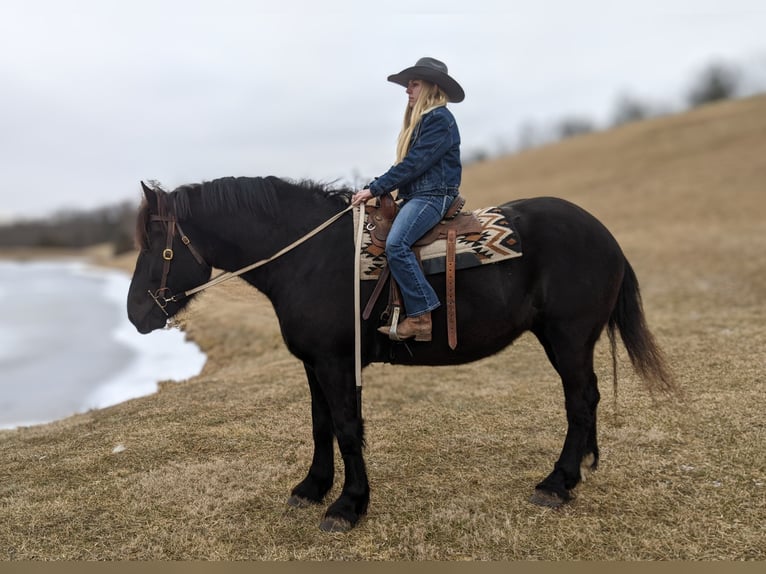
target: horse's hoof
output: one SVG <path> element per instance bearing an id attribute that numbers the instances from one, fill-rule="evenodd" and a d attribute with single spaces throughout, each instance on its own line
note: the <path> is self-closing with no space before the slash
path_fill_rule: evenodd
<path id="1" fill-rule="evenodd" d="M 567 501 L 559 495 L 538 489 L 536 489 L 529 499 L 530 502 L 537 505 L 550 508 L 561 508 Z"/>
<path id="2" fill-rule="evenodd" d="M 325 532 L 335 532 L 344 533 L 350 531 L 354 526 L 347 520 L 341 518 L 331 517 L 325 517 L 320 525 L 320 529 Z"/>
<path id="3" fill-rule="evenodd" d="M 287 502 L 288 506 L 295 508 L 307 508 L 317 504 L 312 501 L 306 498 L 295 495 L 289 497 Z"/>

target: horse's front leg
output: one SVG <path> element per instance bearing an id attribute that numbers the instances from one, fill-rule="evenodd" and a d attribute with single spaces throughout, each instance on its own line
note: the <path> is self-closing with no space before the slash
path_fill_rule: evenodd
<path id="1" fill-rule="evenodd" d="M 369 485 L 363 455 L 364 435 L 363 422 L 358 411 L 353 361 L 339 362 L 335 361 L 316 366 L 314 370 L 330 411 L 335 434 L 344 463 L 345 478 L 342 491 L 338 499 L 329 507 L 321 524 L 322 530 L 336 532 L 349 531 L 367 511 L 369 500 Z"/>
<path id="2" fill-rule="evenodd" d="M 332 486 L 334 477 L 333 424 L 329 406 L 312 367 L 304 363 L 310 389 L 312 405 L 312 431 L 314 446 L 314 452 L 312 461 L 308 474 L 305 479 L 294 488 L 288 501 L 289 506 L 302 507 L 321 503 Z"/>

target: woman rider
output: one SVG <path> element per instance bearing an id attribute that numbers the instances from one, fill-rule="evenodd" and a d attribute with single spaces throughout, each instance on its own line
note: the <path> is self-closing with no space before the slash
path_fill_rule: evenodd
<path id="1" fill-rule="evenodd" d="M 415 65 L 388 77 L 388 80 L 406 87 L 408 101 L 397 146 L 397 162 L 385 173 L 354 195 L 353 204 L 357 205 L 398 189 L 398 199 L 401 205 L 387 238 L 386 254 L 390 270 L 400 289 L 407 317 L 398 325 L 380 327 L 379 331 L 398 341 L 413 338 L 417 341 L 431 341 L 431 312 L 440 306 L 440 301 L 425 277 L 411 246 L 441 220 L 457 195 L 461 179 L 460 138 L 455 118 L 445 105 L 449 102 L 457 103 L 464 99 L 464 90 L 448 73 L 447 65 L 435 59 L 425 57 L 418 60 Z"/>

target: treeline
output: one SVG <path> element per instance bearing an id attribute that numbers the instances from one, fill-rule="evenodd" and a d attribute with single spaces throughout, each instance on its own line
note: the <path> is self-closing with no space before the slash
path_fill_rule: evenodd
<path id="1" fill-rule="evenodd" d="M 134 235 L 137 205 L 129 201 L 118 204 L 89 211 L 72 211 L 60 212 L 48 219 L 19 221 L 0 226 L 0 247 L 80 248 L 107 243 L 113 246 L 115 255 L 134 249 Z"/>

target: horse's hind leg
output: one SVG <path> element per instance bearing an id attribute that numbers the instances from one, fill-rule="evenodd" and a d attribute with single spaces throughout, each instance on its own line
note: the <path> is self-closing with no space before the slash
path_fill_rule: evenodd
<path id="1" fill-rule="evenodd" d="M 537 486 L 531 501 L 540 505 L 557 507 L 572 499 L 571 491 L 583 478 L 581 468 L 591 470 L 597 467 L 599 455 L 597 440 L 597 407 L 600 397 L 593 365 L 593 351 L 598 335 L 590 330 L 578 329 L 576 325 L 571 324 L 557 328 L 549 328 L 535 332 L 542 344 L 552 364 L 560 376 L 564 389 L 568 428 L 563 448 L 552 472 Z"/>
<path id="2" fill-rule="evenodd" d="M 333 423 L 329 406 L 312 367 L 305 365 L 311 395 L 312 431 L 314 446 L 314 452 L 312 461 L 308 474 L 304 480 L 294 488 L 288 501 L 289 506 L 302 507 L 321 503 L 325 496 L 332 486 L 334 477 L 334 442 Z"/>

